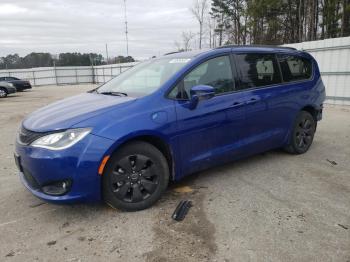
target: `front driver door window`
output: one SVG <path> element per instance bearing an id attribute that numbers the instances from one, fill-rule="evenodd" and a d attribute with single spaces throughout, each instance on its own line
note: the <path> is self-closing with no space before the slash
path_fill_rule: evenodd
<path id="1" fill-rule="evenodd" d="M 203 63 L 196 68 L 187 75 L 184 79 L 184 88 L 188 96 L 189 95 L 189 91 L 193 86 L 198 85 L 208 85 L 214 87 L 217 95 L 222 93 L 234 91 L 234 86 L 231 66 L 229 56 L 221 56 L 216 58 L 211 59 Z"/>
<path id="2" fill-rule="evenodd" d="M 198 66 L 185 76 L 183 80 L 173 90 L 169 95 L 170 98 L 186 99 L 190 99 L 190 91 L 193 86 L 200 85 L 208 85 L 214 87 L 216 94 L 220 94 L 234 91 L 234 84 L 232 72 L 231 64 L 229 56 L 221 56 L 206 61 Z M 180 91 L 183 89 L 183 92 Z"/>

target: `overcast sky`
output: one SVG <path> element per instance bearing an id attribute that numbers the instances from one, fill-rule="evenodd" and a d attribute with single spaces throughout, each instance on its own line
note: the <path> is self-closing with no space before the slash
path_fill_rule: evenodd
<path id="1" fill-rule="evenodd" d="M 105 55 L 105 43 L 108 43 L 109 56 L 122 55 L 126 54 L 124 14 L 123 0 L 0 0 L 0 57 L 12 53 L 17 53 L 23 56 L 31 52 L 49 52 L 55 54 L 62 52 L 96 52 Z M 198 32 L 197 24 L 189 10 L 192 4 L 192 0 L 127 0 L 127 10 L 129 33 L 129 54 L 138 58 L 144 58 L 169 52 L 175 49 L 174 40 L 180 41 L 182 31 L 189 31 Z"/>

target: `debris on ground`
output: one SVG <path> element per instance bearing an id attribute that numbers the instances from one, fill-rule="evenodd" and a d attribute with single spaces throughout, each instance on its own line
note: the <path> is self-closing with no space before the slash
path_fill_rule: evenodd
<path id="1" fill-rule="evenodd" d="M 79 239 L 77 240 L 81 241 L 85 241 L 86 237 L 82 236 L 81 236 L 77 238 Z"/>
<path id="2" fill-rule="evenodd" d="M 182 200 L 178 205 L 175 210 L 172 216 L 173 219 L 177 221 L 182 221 L 185 217 L 188 212 L 189 208 L 192 207 L 192 202 L 188 200 Z"/>
<path id="3" fill-rule="evenodd" d="M 187 186 L 180 186 L 173 189 L 173 190 L 178 193 L 189 193 L 193 192 L 193 189 L 191 187 Z"/>
<path id="4" fill-rule="evenodd" d="M 332 160 L 326 159 L 326 160 L 334 166 L 337 165 L 337 162 L 336 162 Z"/>
<path id="5" fill-rule="evenodd" d="M 62 228 L 65 228 L 69 226 L 69 222 L 66 222 L 62 224 Z"/>
<path id="6" fill-rule="evenodd" d="M 15 255 L 15 253 L 16 252 L 12 251 L 10 252 L 5 256 L 7 257 L 11 257 Z"/>
<path id="7" fill-rule="evenodd" d="M 341 224 L 338 224 L 338 226 L 342 227 L 342 228 L 347 230 L 348 228 L 349 227 Z"/>
<path id="8" fill-rule="evenodd" d="M 38 203 L 34 203 L 28 206 L 31 208 L 33 208 L 46 204 L 45 202 L 36 202 Z"/>
<path id="9" fill-rule="evenodd" d="M 46 243 L 48 244 L 46 245 L 50 246 L 55 245 L 57 241 L 50 241 Z"/>
<path id="10" fill-rule="evenodd" d="M 302 214 L 298 214 L 297 217 L 298 218 L 299 218 L 301 222 L 305 222 L 306 221 L 304 213 L 300 213 Z"/>

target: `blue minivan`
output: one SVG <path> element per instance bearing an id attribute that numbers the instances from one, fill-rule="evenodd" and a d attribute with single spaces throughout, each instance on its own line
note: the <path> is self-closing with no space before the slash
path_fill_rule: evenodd
<path id="1" fill-rule="evenodd" d="M 189 174 L 231 161 L 271 149 L 282 148 L 293 154 L 304 154 L 311 146 L 316 129 L 317 121 L 321 119 L 325 90 L 316 61 L 307 53 L 290 48 L 246 46 L 226 46 L 204 51 L 171 53 L 139 64 L 99 87 L 88 92 L 53 103 L 32 113 L 23 121 L 18 133 L 15 151 L 15 158 L 23 184 L 36 196 L 47 201 L 57 203 L 71 203 L 79 201 L 94 201 L 103 200 L 112 207 L 132 211 L 148 208 L 158 200 L 166 189 L 170 180 L 178 180 Z"/>

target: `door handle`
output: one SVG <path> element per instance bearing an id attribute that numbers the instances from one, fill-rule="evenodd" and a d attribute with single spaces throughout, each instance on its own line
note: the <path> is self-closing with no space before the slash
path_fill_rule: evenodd
<path id="1" fill-rule="evenodd" d="M 235 102 L 228 108 L 237 108 L 242 106 L 246 104 L 243 102 Z"/>
<path id="2" fill-rule="evenodd" d="M 246 105 L 253 104 L 257 103 L 260 99 L 256 98 L 252 98 L 244 103 L 248 104 Z"/>

